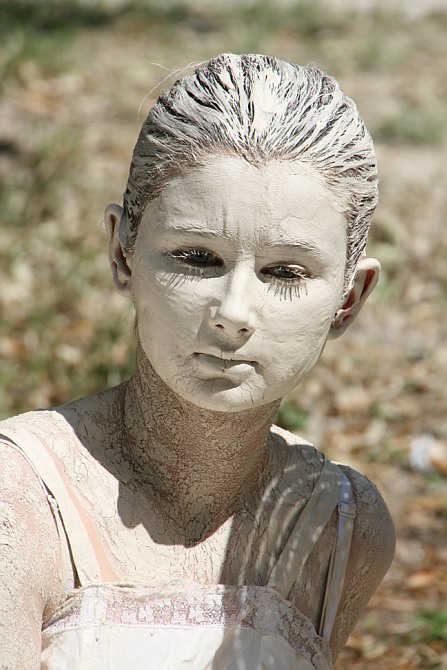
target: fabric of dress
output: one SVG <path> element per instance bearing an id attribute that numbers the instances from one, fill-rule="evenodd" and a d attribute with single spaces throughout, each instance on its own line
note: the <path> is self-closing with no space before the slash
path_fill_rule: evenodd
<path id="1" fill-rule="evenodd" d="M 326 460 L 314 489 L 265 585 L 246 585 L 238 586 L 177 582 L 161 583 L 157 588 L 106 581 L 102 578 L 101 562 L 91 540 L 91 533 L 76 495 L 61 475 L 61 464 L 45 439 L 45 431 L 33 420 L 36 414 L 32 412 L 0 423 L 0 439 L 14 446 L 30 463 L 43 486 L 57 525 L 66 562 L 71 561 L 76 571 L 79 585 L 68 592 L 63 603 L 43 627 L 41 668 L 45 670 L 187 670 L 330 670 L 332 666 L 328 643 L 339 604 L 349 554 L 355 510 L 349 481 L 336 464 Z M 312 622 L 293 605 L 288 596 L 295 582 L 299 580 L 306 562 L 334 510 L 338 508 L 338 529 L 332 552 L 320 628 L 316 631 Z"/>

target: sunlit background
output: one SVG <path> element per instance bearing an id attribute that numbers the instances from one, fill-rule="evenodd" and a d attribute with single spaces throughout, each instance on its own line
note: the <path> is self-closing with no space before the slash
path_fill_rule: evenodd
<path id="1" fill-rule="evenodd" d="M 0 1 L 0 417 L 61 403 L 117 383 L 129 375 L 133 358 L 132 309 L 111 287 L 102 215 L 106 203 L 121 200 L 131 153 L 140 126 L 156 95 L 176 78 L 171 72 L 225 51 L 266 53 L 302 64 L 314 63 L 339 79 L 345 91 L 356 101 L 376 142 L 381 178 L 381 200 L 371 235 L 370 254 L 380 259 L 383 269 L 382 281 L 355 326 L 339 341 L 330 343 L 316 371 L 283 405 L 277 421 L 304 435 L 334 459 L 352 464 L 378 483 L 395 517 L 399 537 L 395 564 L 353 635 L 337 666 L 338 670 L 412 670 L 416 668 L 447 668 L 447 483 L 447 313 L 447 236 L 446 217 L 447 167 L 447 3 L 443 0 L 397 0 L 375 4 L 366 0 L 216 2 L 119 0 Z"/>

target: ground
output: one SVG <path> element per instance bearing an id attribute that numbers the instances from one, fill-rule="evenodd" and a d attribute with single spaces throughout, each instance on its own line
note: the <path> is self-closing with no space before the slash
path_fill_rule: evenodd
<path id="1" fill-rule="evenodd" d="M 384 5 L 354 11 L 365 3 L 273 2 L 234 3 L 229 9 L 210 3 L 115 2 L 3 1 L 0 34 L 0 180 L 0 416 L 60 403 L 121 381 L 131 370 L 132 309 L 110 286 L 101 213 L 109 201 L 120 201 L 131 151 L 138 129 L 160 87 L 156 83 L 189 63 L 204 60 L 223 51 L 269 53 L 299 63 L 313 62 L 340 79 L 346 92 L 355 99 L 376 142 L 381 176 L 381 202 L 372 228 L 369 252 L 383 263 L 382 280 L 361 316 L 344 337 L 329 344 L 317 369 L 280 409 L 279 422 L 312 440 L 334 459 L 354 465 L 378 484 L 393 514 L 398 534 L 396 558 L 389 573 L 351 637 L 339 661 L 337 670 L 412 670 L 416 668 L 447 668 L 447 490 L 441 457 L 447 443 L 446 399 L 447 347 L 447 272 L 446 188 L 447 12 L 441 3 L 430 3 L 421 11 L 407 15 Z M 410 467 L 410 453 L 421 436 L 440 450 L 441 465 L 428 475 Z"/>

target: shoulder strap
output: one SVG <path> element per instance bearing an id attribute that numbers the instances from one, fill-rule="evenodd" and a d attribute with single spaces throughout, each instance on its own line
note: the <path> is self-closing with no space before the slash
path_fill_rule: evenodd
<path id="1" fill-rule="evenodd" d="M 337 535 L 332 551 L 324 600 L 319 633 L 329 643 L 340 601 L 349 557 L 356 511 L 350 481 L 343 473 L 343 481 L 341 495 L 338 505 L 338 522 Z"/>
<path id="2" fill-rule="evenodd" d="M 99 562 L 93 544 L 95 532 L 90 521 L 86 516 L 75 493 L 67 480 L 63 475 L 62 465 L 58 458 L 37 435 L 30 431 L 6 430 L 2 427 L 0 437 L 5 437 L 28 461 L 45 488 L 50 505 L 55 516 L 61 540 L 65 536 L 78 577 L 81 586 L 91 583 L 103 581 Z"/>
<path id="3" fill-rule="evenodd" d="M 297 522 L 280 556 L 271 573 L 268 584 L 287 598 L 295 582 L 300 580 L 304 566 L 317 541 L 330 518 L 339 501 L 343 478 L 341 470 L 330 461 L 325 459 L 321 473 L 312 493 Z"/>

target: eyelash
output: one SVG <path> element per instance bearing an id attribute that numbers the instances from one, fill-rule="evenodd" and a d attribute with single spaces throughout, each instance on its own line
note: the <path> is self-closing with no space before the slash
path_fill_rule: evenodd
<path id="1" fill-rule="evenodd" d="M 287 299 L 291 300 L 296 297 L 298 299 L 301 295 L 303 288 L 307 296 L 307 285 L 305 280 L 309 278 L 308 274 L 296 278 L 292 280 L 282 279 L 278 277 L 272 276 L 271 280 L 268 287 L 269 290 L 273 290 L 275 297 L 279 297 L 280 300 Z M 298 280 L 301 283 L 294 283 Z"/>
<path id="2" fill-rule="evenodd" d="M 217 256 L 205 249 L 195 248 L 189 249 L 181 249 L 171 252 L 166 252 L 170 257 L 178 261 L 192 271 L 192 277 L 196 277 L 201 278 L 205 276 L 205 271 L 212 268 L 221 267 L 224 265 L 223 261 Z M 299 298 L 303 289 L 307 292 L 306 280 L 312 277 L 310 273 L 304 269 L 297 272 L 296 276 L 288 278 L 281 278 L 271 274 L 268 286 L 268 290 L 273 290 L 275 296 L 279 296 L 280 300 L 289 298 L 291 300 L 295 297 Z M 205 264 L 192 261 L 191 256 L 207 256 L 211 259 L 211 263 Z M 288 272 L 292 272 L 287 265 L 278 265 L 265 268 L 270 269 L 282 270 Z M 264 271 L 262 274 L 268 277 L 268 273 Z"/>
<path id="3" fill-rule="evenodd" d="M 174 252 L 170 252 L 169 255 L 173 258 L 179 260 L 190 267 L 203 269 L 207 267 L 222 266 L 223 262 L 216 256 L 210 252 L 204 249 L 196 248 L 186 249 L 180 249 Z M 205 256 L 206 255 L 213 259 L 213 263 L 208 265 L 195 262 L 191 260 L 191 256 L 200 256 L 201 254 Z"/>
<path id="4" fill-rule="evenodd" d="M 216 256 L 207 250 L 198 248 L 193 248 L 191 249 L 180 249 L 176 251 L 166 253 L 169 257 L 177 261 L 187 268 L 190 272 L 189 276 L 185 276 L 185 280 L 197 278 L 198 279 L 205 277 L 205 270 L 213 268 L 222 266 L 223 262 Z M 205 264 L 195 263 L 191 260 L 191 256 L 198 256 L 201 254 L 208 255 L 218 263 L 214 262 L 208 265 Z"/>

